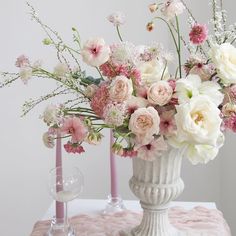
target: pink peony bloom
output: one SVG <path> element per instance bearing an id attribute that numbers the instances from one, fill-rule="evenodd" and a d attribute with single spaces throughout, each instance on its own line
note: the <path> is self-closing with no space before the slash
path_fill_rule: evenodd
<path id="1" fill-rule="evenodd" d="M 91 66 L 98 67 L 100 66 L 109 60 L 110 55 L 111 51 L 109 46 L 105 45 L 105 43 L 104 39 L 100 38 L 97 38 L 93 39 L 89 39 L 85 44 L 81 52 L 82 57 L 84 62 L 89 65 Z"/>
<path id="2" fill-rule="evenodd" d="M 96 90 L 95 94 L 92 98 L 90 105 L 93 110 L 95 113 L 97 115 L 102 118 L 103 118 L 104 110 L 108 103 L 110 102 L 109 93 L 108 85 L 105 83 L 104 83 Z"/>
<path id="3" fill-rule="evenodd" d="M 163 135 L 170 136 L 168 135 L 173 135 L 173 134 L 176 130 L 176 125 L 174 117 L 175 113 L 174 109 L 169 111 L 164 111 L 160 116 L 160 133 Z"/>
<path id="4" fill-rule="evenodd" d="M 208 36 L 208 30 L 206 25 L 204 24 L 195 24 L 192 28 L 191 32 L 189 33 L 190 41 L 194 44 L 199 45 L 205 42 Z"/>
<path id="5" fill-rule="evenodd" d="M 125 22 L 125 15 L 121 12 L 116 12 L 112 14 L 107 17 L 108 20 L 112 23 L 113 23 L 113 25 L 117 27 L 124 24 Z"/>
<path id="6" fill-rule="evenodd" d="M 137 157 L 144 160 L 149 161 L 154 161 L 157 157 L 161 156 L 163 152 L 167 150 L 168 147 L 165 141 L 164 140 L 163 136 L 162 136 L 157 139 L 155 139 L 150 143 L 141 147 L 137 150 Z"/>
<path id="7" fill-rule="evenodd" d="M 17 68 L 18 67 L 20 68 L 24 67 L 28 67 L 30 63 L 29 64 L 29 59 L 24 55 L 22 55 L 18 57 L 15 64 Z"/>
<path id="8" fill-rule="evenodd" d="M 77 154 L 76 153 L 80 154 L 86 151 L 84 149 L 81 145 L 74 144 L 70 142 L 68 142 L 68 143 L 64 145 L 64 149 L 65 147 L 66 152 L 71 153 Z"/>
<path id="9" fill-rule="evenodd" d="M 65 134 L 69 134 L 73 137 L 71 139 L 72 143 L 75 143 L 83 141 L 86 138 L 88 130 L 87 129 L 84 125 L 80 118 L 74 117 L 70 117 L 66 119 L 65 119 L 64 123 L 61 129 L 61 132 Z"/>

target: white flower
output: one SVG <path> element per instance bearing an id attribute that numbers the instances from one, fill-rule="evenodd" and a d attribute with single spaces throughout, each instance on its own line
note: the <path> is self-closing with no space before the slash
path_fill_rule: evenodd
<path id="1" fill-rule="evenodd" d="M 63 78 L 69 70 L 67 65 L 64 63 L 59 63 L 55 66 L 54 70 L 54 74 L 58 77 L 62 79 L 63 79 Z"/>
<path id="2" fill-rule="evenodd" d="M 228 43 L 223 43 L 225 44 L 211 46 L 213 47 L 212 48 L 210 52 L 210 56 L 217 69 L 218 74 L 221 79 L 222 83 L 226 85 L 235 84 L 236 82 L 236 48 L 232 45 Z"/>
<path id="3" fill-rule="evenodd" d="M 109 15 L 107 19 L 116 26 L 116 27 L 121 25 L 125 23 L 125 15 L 121 12 L 114 12 L 113 14 Z"/>
<path id="4" fill-rule="evenodd" d="M 128 77 L 122 76 L 117 76 L 112 82 L 110 86 L 109 95 L 110 93 L 110 99 L 114 102 L 123 102 L 127 100 L 131 97 L 133 91 L 133 87 L 131 79 L 126 78 Z"/>
<path id="5" fill-rule="evenodd" d="M 215 146 L 220 133 L 220 129 L 222 121 L 220 117 L 220 111 L 214 103 L 206 96 L 199 95 L 199 96 L 192 98 L 189 102 L 176 106 L 177 113 L 175 117 L 177 129 L 177 137 L 180 142 L 187 142 L 191 144 L 198 144 L 211 145 Z"/>
<path id="6" fill-rule="evenodd" d="M 219 105 L 223 102 L 224 96 L 219 90 L 221 89 L 220 85 L 217 83 L 213 81 L 209 81 L 201 82 L 201 78 L 197 75 L 190 74 L 187 78 L 185 78 L 181 79 L 176 82 L 176 90 L 178 98 L 179 104 L 184 103 L 197 96 L 202 95 L 206 95 L 213 102 L 218 106 Z"/>
<path id="7" fill-rule="evenodd" d="M 42 116 L 43 120 L 48 126 L 58 124 L 59 120 L 59 112 L 60 112 L 59 108 L 55 105 L 51 104 L 52 105 L 48 105 L 45 109 Z"/>
<path id="8" fill-rule="evenodd" d="M 100 38 L 96 38 L 92 39 L 89 39 L 85 44 L 81 52 L 82 57 L 84 62 L 89 65 L 91 66 L 98 67 L 108 61 L 110 56 L 110 48 L 107 44 L 106 46 L 104 39 Z"/>
<path id="9" fill-rule="evenodd" d="M 185 7 L 182 2 L 181 2 L 178 0 L 166 0 L 165 5 L 162 9 L 162 12 L 166 19 L 169 20 L 170 20 L 176 16 L 180 15 L 181 14 L 182 14 L 185 9 Z"/>
<path id="10" fill-rule="evenodd" d="M 140 65 L 138 69 L 140 70 L 141 74 L 142 81 L 148 86 L 149 86 L 158 81 L 162 79 L 165 80 L 169 79 L 170 77 L 169 73 L 168 72 L 168 68 L 165 68 L 165 64 L 160 60 L 154 60 L 146 62 L 145 62 Z M 163 74 L 163 79 L 162 77 Z"/>
<path id="11" fill-rule="evenodd" d="M 149 108 L 140 108 L 135 111 L 131 116 L 129 123 L 129 128 L 136 136 L 136 145 L 140 145 L 141 146 L 149 144 L 152 140 L 154 134 L 158 134 L 159 133 L 159 129 L 160 119 L 158 112 L 152 107 L 147 107 Z"/>
<path id="12" fill-rule="evenodd" d="M 51 148 L 53 148 L 55 145 L 54 139 L 52 135 L 51 135 L 47 132 L 43 134 L 43 141 L 46 147 Z"/>
<path id="13" fill-rule="evenodd" d="M 28 80 L 32 77 L 32 68 L 28 67 L 21 67 L 20 70 L 19 74 L 21 79 L 25 85 L 26 83 L 27 85 Z"/>
<path id="14" fill-rule="evenodd" d="M 149 102 L 154 105 L 164 106 L 165 105 L 169 102 L 172 96 L 173 92 L 173 90 L 167 81 L 159 81 L 151 85 L 147 92 L 147 97 Z"/>

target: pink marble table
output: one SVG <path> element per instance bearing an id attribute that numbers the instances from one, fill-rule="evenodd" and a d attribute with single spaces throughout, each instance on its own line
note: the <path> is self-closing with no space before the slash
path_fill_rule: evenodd
<path id="1" fill-rule="evenodd" d="M 170 222 L 177 228 L 182 231 L 186 232 L 186 235 L 191 236 L 231 236 L 230 230 L 221 212 L 215 209 L 208 209 L 204 207 L 199 206 L 189 210 L 179 207 L 171 207 L 169 214 Z M 119 213 L 103 215 L 101 214 L 81 214 L 77 216 L 72 217 L 70 221 L 76 231 L 77 235 L 82 236 L 119 236 L 119 230 L 129 229 L 139 224 L 142 216 L 142 213 L 135 212 L 131 211 L 125 211 Z M 48 229 L 50 225 L 49 219 L 44 221 L 40 221 L 36 223 L 32 232 L 30 236 L 43 236 Z"/>

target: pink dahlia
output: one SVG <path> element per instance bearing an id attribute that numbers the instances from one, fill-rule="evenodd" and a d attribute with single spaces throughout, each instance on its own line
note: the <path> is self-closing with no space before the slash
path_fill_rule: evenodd
<path id="1" fill-rule="evenodd" d="M 205 42 L 208 36 L 208 29 L 206 25 L 204 24 L 195 24 L 192 28 L 191 32 L 189 33 L 190 41 L 194 44 L 199 45 Z"/>
<path id="2" fill-rule="evenodd" d="M 75 153 L 73 154 L 77 153 L 80 154 L 84 152 L 85 152 L 83 147 L 80 145 L 74 144 L 70 142 L 68 142 L 68 143 L 64 145 L 64 147 L 66 151 L 66 152 L 71 153 Z"/>
<path id="3" fill-rule="evenodd" d="M 93 110 L 95 113 L 97 115 L 102 118 L 103 118 L 103 116 L 104 110 L 107 105 L 110 101 L 109 96 L 109 89 L 107 84 L 105 83 L 104 83 L 96 90 L 95 94 L 92 98 L 90 105 Z"/>
<path id="4" fill-rule="evenodd" d="M 72 138 L 71 139 L 72 143 L 75 143 L 83 141 L 86 138 L 88 130 L 87 129 L 84 125 L 80 118 L 74 117 L 70 117 L 66 119 L 65 119 L 64 123 L 61 129 L 61 132 L 65 134 L 70 134 Z"/>

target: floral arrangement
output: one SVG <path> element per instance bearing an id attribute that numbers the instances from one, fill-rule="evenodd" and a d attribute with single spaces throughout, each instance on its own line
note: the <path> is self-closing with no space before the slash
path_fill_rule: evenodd
<path id="1" fill-rule="evenodd" d="M 209 25 L 198 22 L 184 1 L 180 0 L 168 0 L 151 4 L 149 8 L 153 18 L 147 25 L 147 31 L 155 30 L 155 24 L 160 21 L 165 23 L 173 40 L 176 51 L 176 57 L 165 50 L 161 44 L 157 43 L 150 45 L 135 45 L 128 41 L 124 41 L 120 30 L 125 21 L 125 16 L 118 11 L 107 18 L 116 28 L 120 42 L 108 46 L 102 38 L 92 38 L 82 43 L 78 30 L 72 27 L 75 46 L 71 47 L 64 42 L 59 34 L 41 21 L 37 15 L 33 7 L 29 5 L 32 18 L 41 25 L 47 36 L 43 43 L 56 49 L 58 63 L 52 72 L 47 70 L 38 62 L 33 63 L 24 55 L 17 58 L 16 65 L 19 69 L 19 73 L 1 73 L 4 79 L 0 86 L 2 87 L 20 79 L 26 84 L 32 77 L 57 80 L 57 86 L 54 91 L 35 100 L 27 101 L 23 107 L 23 116 L 39 103 L 59 95 L 71 95 L 72 99 L 66 99 L 63 104 L 47 106 L 42 116 L 43 121 L 47 124 L 48 130 L 43 136 L 43 141 L 47 147 L 52 148 L 59 132 L 62 138 L 66 140 L 64 147 L 68 153 L 84 153 L 83 143 L 98 145 L 103 136 L 101 130 L 108 128 L 113 130 L 115 141 L 113 145 L 113 152 L 123 157 L 135 157 L 150 161 L 154 160 L 171 146 L 183 149 L 185 155 L 193 164 L 204 163 L 214 159 L 224 142 L 224 130 L 231 130 L 236 133 L 236 51 L 234 45 L 236 38 L 236 24 L 227 26 L 226 19 L 227 15 L 222 1 L 212 0 L 211 4 L 213 15 Z M 189 17 L 189 34 L 187 38 L 180 33 L 179 18 L 182 13 L 187 13 Z M 94 78 L 81 69 L 80 60 L 97 70 L 99 78 Z M 174 72 L 170 72 L 169 65 L 176 62 L 177 66 Z M 188 53 L 187 61 L 183 62 L 183 54 L 184 48 Z"/>

